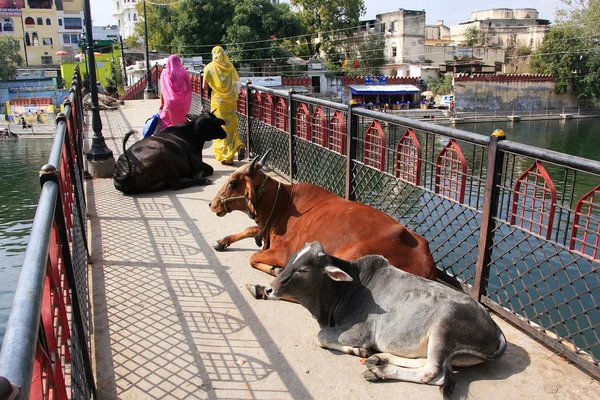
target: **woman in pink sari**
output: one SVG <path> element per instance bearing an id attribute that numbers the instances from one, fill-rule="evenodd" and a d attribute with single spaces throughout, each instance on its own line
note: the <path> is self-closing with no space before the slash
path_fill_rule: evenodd
<path id="1" fill-rule="evenodd" d="M 167 64 L 160 76 L 161 90 L 161 99 L 160 114 L 163 129 L 172 125 L 180 124 L 186 122 L 186 115 L 189 111 L 192 99 L 192 90 L 190 78 L 187 72 L 182 65 L 181 60 L 177 55 L 172 55 L 168 57 Z"/>

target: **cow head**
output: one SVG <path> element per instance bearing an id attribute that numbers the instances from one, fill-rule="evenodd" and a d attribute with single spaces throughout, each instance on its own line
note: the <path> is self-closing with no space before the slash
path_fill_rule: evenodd
<path id="1" fill-rule="evenodd" d="M 303 299 L 318 299 L 322 294 L 327 292 L 326 286 L 331 280 L 341 282 L 351 282 L 353 279 L 349 274 L 333 264 L 333 259 L 330 255 L 326 254 L 322 246 L 319 242 L 307 243 L 307 245 L 292 255 L 286 266 L 276 279 L 269 285 L 265 287 L 265 293 L 269 299 L 277 300 L 285 297 L 295 299 L 304 305 Z"/>
<path id="2" fill-rule="evenodd" d="M 211 112 L 205 112 L 197 116 L 193 117 L 189 114 L 187 117 L 192 117 L 188 123 L 192 125 L 191 134 L 187 139 L 195 145 L 198 146 L 203 145 L 205 141 L 210 141 L 216 139 L 224 139 L 227 137 L 227 133 L 223 127 L 226 123 L 223 119 L 217 117 Z"/>
<path id="3" fill-rule="evenodd" d="M 211 211 L 221 217 L 234 210 L 239 210 L 247 213 L 253 219 L 257 218 L 256 205 L 261 191 L 268 178 L 261 170 L 265 164 L 270 152 L 270 148 L 259 161 L 257 156 L 247 165 L 241 167 L 234 171 L 227 181 L 221 188 L 217 194 L 209 204 Z"/>

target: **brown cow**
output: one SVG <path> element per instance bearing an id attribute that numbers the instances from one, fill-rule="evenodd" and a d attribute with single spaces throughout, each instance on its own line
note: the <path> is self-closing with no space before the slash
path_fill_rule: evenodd
<path id="1" fill-rule="evenodd" d="M 316 185 L 305 183 L 290 185 L 278 182 L 261 171 L 269 152 L 258 162 L 256 157 L 248 165 L 237 168 L 209 205 L 212 211 L 221 217 L 235 210 L 245 212 L 258 225 L 219 240 L 212 246 L 220 252 L 235 242 L 250 237 L 255 237 L 259 246 L 261 237 L 264 242 L 263 249 L 252 255 L 249 261 L 252 267 L 273 275 L 277 274 L 276 268 L 284 268 L 291 255 L 309 242 L 318 240 L 331 255 L 352 261 L 369 254 L 383 255 L 395 267 L 432 280 L 436 278 L 437 270 L 426 239 L 413 232 L 385 213 L 362 203 L 346 200 Z M 258 297 L 263 297 L 262 288 L 249 289 Z"/>

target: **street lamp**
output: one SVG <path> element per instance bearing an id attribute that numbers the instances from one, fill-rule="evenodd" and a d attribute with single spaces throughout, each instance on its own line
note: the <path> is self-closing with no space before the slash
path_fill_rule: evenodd
<path id="1" fill-rule="evenodd" d="M 148 99 L 155 98 L 154 91 L 151 85 L 151 69 L 149 56 L 148 33 L 147 27 L 146 6 L 146 2 L 147 1 L 143 0 L 144 22 L 144 27 L 145 39 L 144 37 L 145 45 L 145 53 L 147 76 L 147 83 L 146 88 L 144 94 L 144 99 Z"/>
<path id="2" fill-rule="evenodd" d="M 93 134 L 91 147 L 86 156 L 89 163 L 89 171 L 92 177 L 103 178 L 108 178 L 113 175 L 115 164 L 113 153 L 106 145 L 102 132 L 102 123 L 99 112 L 96 70 L 93 40 L 90 0 L 84 0 L 84 16 L 86 33 L 87 45 L 88 70 L 90 82 L 91 96 L 92 126 Z"/>

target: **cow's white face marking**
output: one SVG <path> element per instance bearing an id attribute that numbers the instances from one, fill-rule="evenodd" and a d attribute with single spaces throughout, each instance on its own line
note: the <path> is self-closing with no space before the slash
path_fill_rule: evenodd
<path id="1" fill-rule="evenodd" d="M 301 251 L 299 251 L 296 257 L 293 262 L 293 264 L 297 262 L 300 257 L 307 253 L 310 249 L 310 245 L 306 245 Z"/>

